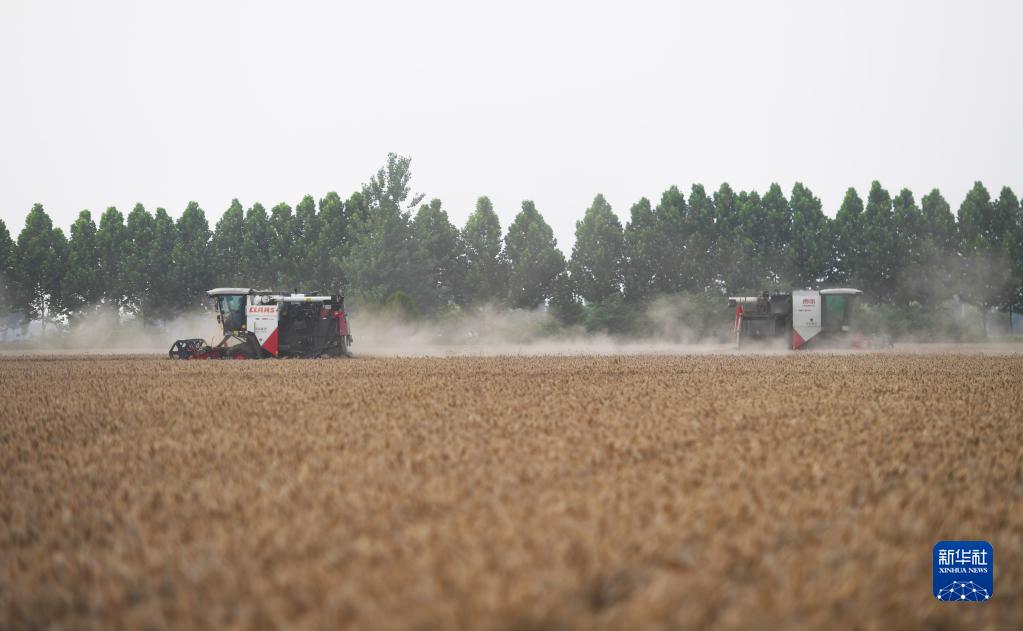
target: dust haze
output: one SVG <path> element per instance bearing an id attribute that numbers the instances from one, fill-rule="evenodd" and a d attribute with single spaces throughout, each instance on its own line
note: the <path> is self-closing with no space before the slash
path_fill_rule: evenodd
<path id="1" fill-rule="evenodd" d="M 672 308 L 673 302 L 666 299 L 653 302 L 643 318 L 649 335 L 624 337 L 586 330 L 583 326 L 563 326 L 546 309 L 518 310 L 490 305 L 433 319 L 408 318 L 387 309 L 357 308 L 347 314 L 354 338 L 353 353 L 364 356 L 551 355 L 722 353 L 733 349 L 727 336 L 706 334 L 716 323 L 685 323 Z M 194 310 L 170 320 L 145 324 L 137 318 L 125 317 L 108 308 L 96 308 L 67 327 L 51 323 L 28 340 L 0 345 L 6 352 L 83 353 L 89 354 L 166 353 L 175 339 L 202 338 L 213 345 L 221 339 L 222 333 L 213 311 Z M 727 309 L 722 309 L 721 324 L 730 325 Z"/>
<path id="2" fill-rule="evenodd" d="M 552 355 L 720 353 L 729 351 L 733 345 L 725 338 L 701 335 L 699 327 L 691 327 L 654 304 L 645 314 L 656 334 L 648 336 L 615 336 L 607 333 L 587 331 L 583 326 L 562 326 L 546 309 L 526 310 L 511 310 L 490 305 L 437 320 L 410 320 L 386 311 L 358 311 L 348 317 L 356 340 L 352 350 L 358 354 L 377 356 L 513 355 Z M 722 321 L 727 322 L 728 316 L 723 309 Z"/>
<path id="3" fill-rule="evenodd" d="M 100 306 L 92 309 L 69 325 L 50 323 L 44 328 L 34 332 L 29 339 L 5 343 L 0 348 L 12 352 L 24 351 L 33 352 L 69 352 L 91 354 L 166 353 L 175 339 L 202 338 L 215 343 L 223 336 L 213 311 L 193 310 L 168 320 L 145 323 L 140 319 L 120 314 L 115 309 Z"/>
<path id="4" fill-rule="evenodd" d="M 588 330 L 582 325 L 564 326 L 544 307 L 526 311 L 492 304 L 449 314 L 439 318 L 409 318 L 389 309 L 356 306 L 347 313 L 355 342 L 351 348 L 356 357 L 406 357 L 483 356 L 715 354 L 785 354 L 790 351 L 784 340 L 745 345 L 741 351 L 735 347 L 732 311 L 723 305 L 720 312 L 709 313 L 683 296 L 663 296 L 652 301 L 639 317 L 639 332 L 627 335 Z M 199 337 L 214 345 L 224 336 L 214 312 L 197 309 L 168 320 L 144 323 L 139 318 L 125 316 L 108 307 L 96 307 L 70 325 L 51 323 L 27 340 L 0 342 L 0 354 L 165 354 L 175 340 Z M 1023 344 L 946 338 L 938 331 L 927 341 L 886 331 L 894 343 L 887 350 L 903 353 L 960 353 L 1023 354 Z M 811 352 L 839 353 L 863 351 L 825 349 Z"/>

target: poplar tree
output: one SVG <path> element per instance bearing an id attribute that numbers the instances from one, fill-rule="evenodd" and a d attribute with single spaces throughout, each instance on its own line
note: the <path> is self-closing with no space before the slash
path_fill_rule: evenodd
<path id="1" fill-rule="evenodd" d="M 235 198 L 216 224 L 210 243 L 210 255 L 213 268 L 213 283 L 220 286 L 249 286 L 252 281 L 247 279 L 249 274 L 244 258 L 244 233 L 245 213 L 239 200 Z"/>
<path id="2" fill-rule="evenodd" d="M 62 294 L 72 322 L 84 315 L 86 310 L 100 304 L 104 294 L 104 289 L 100 274 L 100 251 L 98 243 L 97 227 L 88 210 L 82 210 L 76 220 L 71 226 L 67 262 L 62 281 Z"/>
<path id="3" fill-rule="evenodd" d="M 214 275 L 209 255 L 210 228 L 203 209 L 194 201 L 189 203 L 176 223 L 177 237 L 173 253 L 175 272 L 175 297 L 173 303 L 175 309 L 182 310 L 207 307 L 206 291 L 212 288 L 212 282 Z"/>
<path id="4" fill-rule="evenodd" d="M 803 184 L 797 182 L 793 187 L 789 202 L 792 220 L 785 275 L 791 282 L 794 288 L 808 288 L 817 287 L 828 275 L 831 256 L 831 232 L 828 217 L 823 213 L 821 201 Z"/>
<path id="5" fill-rule="evenodd" d="M 127 219 L 125 233 L 125 243 L 122 264 L 122 279 L 125 297 L 125 307 L 132 312 L 139 315 L 144 319 L 149 316 L 146 312 L 151 291 L 151 282 L 153 273 L 152 254 L 155 236 L 155 222 L 153 216 L 140 204 L 136 204 Z"/>
<path id="6" fill-rule="evenodd" d="M 29 320 L 41 320 L 45 329 L 47 322 L 63 314 L 64 308 L 61 299 L 61 283 L 66 263 L 67 241 L 62 231 L 54 227 L 50 218 L 41 204 L 35 204 L 26 218 L 25 225 L 18 237 L 16 248 L 17 257 L 13 267 L 13 275 L 17 288 L 13 304 L 15 309 L 23 312 Z"/>
<path id="7" fill-rule="evenodd" d="M 507 295 L 508 263 L 502 248 L 502 234 L 500 221 L 489 198 L 484 196 L 478 198 L 474 212 L 468 218 L 461 234 L 461 238 L 465 252 L 466 269 L 465 282 L 465 298 L 467 302 L 483 303 L 500 301 Z"/>
<path id="8" fill-rule="evenodd" d="M 14 297 L 14 285 L 12 275 L 12 266 L 16 255 L 15 244 L 5 223 L 0 218 L 0 330 L 6 331 L 7 325 L 7 319 L 11 314 Z"/>
<path id="9" fill-rule="evenodd" d="M 543 218 L 532 201 L 525 199 L 519 212 L 510 226 L 505 239 L 505 249 L 510 263 L 509 302 L 512 307 L 531 309 L 540 306 L 553 296 L 557 279 L 566 269 L 564 255 L 559 251 L 551 228 Z"/>
<path id="10" fill-rule="evenodd" d="M 864 204 L 862 199 L 854 188 L 849 187 L 834 220 L 834 272 L 831 281 L 836 284 L 842 284 L 862 288 L 864 267 L 866 263 L 866 250 L 863 221 Z"/>
<path id="11" fill-rule="evenodd" d="M 408 291 L 415 299 L 419 309 L 425 313 L 436 313 L 462 301 L 465 275 L 465 258 L 459 232 L 451 223 L 439 199 L 434 199 L 429 203 L 421 206 L 411 224 L 413 254 L 412 269 L 413 280 Z"/>
<path id="12" fill-rule="evenodd" d="M 624 239 L 622 225 L 603 196 L 598 193 L 580 221 L 576 223 L 575 242 L 568 268 L 575 288 L 579 295 L 589 303 L 600 302 L 620 293 L 623 280 L 622 268 Z"/>
<path id="13" fill-rule="evenodd" d="M 99 273 L 103 291 L 104 302 L 113 308 L 119 310 L 125 305 L 126 295 L 123 278 L 124 274 L 124 260 L 127 240 L 126 227 L 124 223 L 124 217 L 116 207 L 108 207 L 100 217 L 97 235 L 97 242 L 99 253 Z"/>
<path id="14" fill-rule="evenodd" d="M 151 273 L 149 280 L 150 295 L 146 297 L 146 313 L 155 319 L 167 319 L 174 314 L 177 307 L 175 295 L 177 280 L 174 256 L 178 238 L 177 226 L 164 208 L 158 207 L 154 213 L 153 228 L 153 241 L 149 256 Z"/>

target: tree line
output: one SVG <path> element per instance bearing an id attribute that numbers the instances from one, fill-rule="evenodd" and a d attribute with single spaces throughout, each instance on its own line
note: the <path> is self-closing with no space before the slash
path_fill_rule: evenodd
<path id="1" fill-rule="evenodd" d="M 874 304 L 936 306 L 955 295 L 984 309 L 1023 304 L 1023 212 L 1014 191 L 1005 186 L 995 198 L 977 181 L 955 212 L 936 188 L 917 200 L 908 188 L 893 196 L 875 180 L 864 198 L 850 187 L 833 219 L 824 214 L 820 199 L 798 182 L 787 196 L 776 183 L 763 193 L 733 190 L 726 182 L 711 194 L 698 183 L 686 194 L 673 185 L 654 203 L 645 197 L 633 204 L 624 227 L 604 197 L 598 194 L 576 225 L 574 246 L 567 260 L 539 209 L 527 199 L 505 232 L 489 199 L 481 196 L 463 228 L 453 226 L 440 200 L 412 194 L 410 158 L 390 154 L 385 165 L 346 200 L 333 191 L 317 201 L 308 195 L 293 207 L 283 202 L 268 210 L 258 202 L 246 209 L 235 199 L 212 228 L 199 204 L 190 202 L 176 221 L 161 207 L 152 213 L 139 203 L 126 216 L 111 206 L 96 219 L 83 209 L 66 235 L 36 203 L 15 240 L 0 220 L 0 316 L 21 312 L 29 320 L 74 322 L 101 305 L 153 322 L 205 304 L 205 291 L 214 285 L 346 292 L 360 304 L 387 305 L 418 316 L 434 316 L 489 303 L 530 310 L 545 304 L 561 322 L 614 331 L 627 331 L 632 313 L 660 296 L 747 294 L 763 290 L 844 285 L 858 287 Z"/>

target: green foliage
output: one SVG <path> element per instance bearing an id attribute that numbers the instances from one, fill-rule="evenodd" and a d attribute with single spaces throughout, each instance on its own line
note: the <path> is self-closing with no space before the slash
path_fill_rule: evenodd
<path id="1" fill-rule="evenodd" d="M 736 265 L 740 266 L 739 279 L 752 291 L 777 288 L 779 280 L 775 273 L 782 263 L 782 259 L 770 260 L 771 244 L 769 235 L 770 231 L 767 219 L 767 211 L 762 198 L 756 191 L 739 193 L 737 204 L 741 224 L 737 236 L 737 256 Z"/>
<path id="2" fill-rule="evenodd" d="M 350 277 L 353 292 L 357 298 L 370 303 L 380 303 L 395 292 L 408 290 L 415 281 L 413 246 L 409 212 L 405 205 L 410 195 L 410 159 L 389 154 L 387 164 L 364 186 L 360 197 L 351 199 L 351 246 L 343 261 Z M 423 196 L 417 194 L 412 201 L 417 204 Z"/>
<path id="3" fill-rule="evenodd" d="M 104 286 L 100 274 L 100 263 L 101 259 L 96 226 L 89 211 L 83 209 L 70 229 L 70 235 L 67 264 L 62 278 L 62 293 L 64 302 L 72 321 L 83 315 L 86 310 L 101 303 L 104 293 Z"/>
<path id="4" fill-rule="evenodd" d="M 634 328 L 634 320 L 635 312 L 632 306 L 626 303 L 622 294 L 618 293 L 613 293 L 600 300 L 587 303 L 585 311 L 585 325 L 587 330 L 593 332 L 600 332 L 612 334 L 624 334 L 631 333 Z"/>
<path id="5" fill-rule="evenodd" d="M 997 202 L 993 203 L 988 192 L 981 182 L 976 182 L 960 206 L 958 219 L 962 268 L 962 278 L 961 293 L 968 301 L 983 307 L 1009 306 L 1017 292 L 1011 284 L 1013 273 L 1011 225 L 1019 204 L 1011 190 L 1005 187 Z"/>
<path id="6" fill-rule="evenodd" d="M 461 234 L 461 238 L 465 252 L 465 261 L 466 269 L 464 287 L 464 299 L 471 303 L 483 303 L 503 301 L 508 292 L 508 263 L 502 248 L 502 233 L 499 219 L 489 198 L 484 196 L 477 200 L 475 211 L 470 215 Z"/>
<path id="7" fill-rule="evenodd" d="M 807 188 L 801 182 L 794 185 L 791 195 L 790 202 L 792 220 L 788 245 L 785 277 L 789 280 L 794 288 L 818 287 L 829 274 L 831 261 L 831 232 L 828 219 L 823 213 L 821 201 Z"/>
<path id="8" fill-rule="evenodd" d="M 0 327 L 4 326 L 4 322 L 11 312 L 14 288 L 13 280 L 11 275 L 13 262 L 15 257 L 15 244 L 5 223 L 0 218 Z"/>
<path id="9" fill-rule="evenodd" d="M 996 298 L 994 302 L 996 306 L 1006 307 L 1020 304 L 1020 299 L 1023 294 L 1021 287 L 1023 279 L 1019 274 L 1023 261 L 1023 245 L 1020 241 L 1020 236 L 1023 231 L 1020 201 L 1011 188 L 1006 186 L 1001 189 L 999 196 L 994 202 L 991 232 L 992 251 L 998 252 L 998 262 L 1002 267 L 997 272 L 995 282 L 1001 286 L 996 286 Z"/>
<path id="10" fill-rule="evenodd" d="M 296 252 L 296 243 L 295 239 L 297 231 L 292 209 L 288 204 L 282 202 L 272 208 L 269 222 L 271 233 L 270 248 L 268 260 L 269 270 L 273 273 L 272 282 L 275 286 L 290 289 L 294 288 L 294 274 L 295 268 L 293 256 Z"/>
<path id="11" fill-rule="evenodd" d="M 892 204 L 894 229 L 893 242 L 894 251 L 892 255 L 893 263 L 893 301 L 900 302 L 906 299 L 919 300 L 919 291 L 916 286 L 919 281 L 922 270 L 923 214 L 916 204 L 912 192 L 904 188 L 894 199 Z"/>
<path id="12" fill-rule="evenodd" d="M 351 250 L 343 261 L 352 283 L 352 290 L 356 297 L 371 303 L 380 302 L 395 292 L 409 287 L 411 276 L 411 232 L 407 216 L 392 209 L 383 209 L 379 207 L 370 211 L 369 218 L 353 224 Z"/>
<path id="13" fill-rule="evenodd" d="M 717 238 L 715 222 L 716 213 L 712 199 L 706 193 L 702 185 L 694 184 L 691 189 L 688 207 L 683 225 L 684 237 L 681 286 L 684 290 L 705 292 L 715 284 L 716 272 L 715 266 Z"/>
<path id="14" fill-rule="evenodd" d="M 755 236 L 754 243 L 758 244 L 758 258 L 766 274 L 765 285 L 771 287 L 783 287 L 791 284 L 788 274 L 789 248 L 791 237 L 791 214 L 788 203 L 780 186 L 776 183 L 772 183 L 762 199 L 762 204 L 758 206 L 754 205 L 752 209 L 762 211 L 757 215 L 753 215 L 755 223 L 751 233 Z"/>
<path id="15" fill-rule="evenodd" d="M 762 286 L 756 262 L 756 248 L 746 220 L 747 205 L 759 203 L 759 197 L 745 192 L 737 195 L 728 184 L 724 182 L 714 196 L 714 204 L 717 217 L 717 236 L 714 260 L 717 273 L 717 282 L 731 293 L 739 293 L 746 294 L 760 290 Z"/>
<path id="16" fill-rule="evenodd" d="M 205 291 L 214 286 L 232 285 L 284 290 L 348 291 L 357 302 L 400 305 L 405 317 L 436 316 L 500 301 L 513 308 L 534 309 L 547 304 L 551 322 L 626 335 L 660 334 L 688 340 L 700 335 L 720 336 L 723 296 L 777 289 L 847 285 L 865 290 L 865 320 L 894 334 L 912 337 L 929 328 L 954 337 L 973 335 L 974 328 L 946 322 L 941 306 L 958 295 L 975 306 L 981 332 L 990 308 L 1023 307 L 1023 210 L 1015 193 L 1005 186 L 995 200 L 978 181 L 955 214 L 937 189 L 917 201 L 907 188 L 894 197 L 873 181 L 865 203 L 851 187 L 832 221 L 819 200 L 805 185 L 796 182 L 789 200 L 775 183 L 762 196 L 755 191 L 736 192 L 725 182 L 710 196 L 701 184 L 693 184 L 687 199 L 675 185 L 665 190 L 655 208 L 646 197 L 633 204 L 625 228 L 601 194 L 576 224 L 576 240 L 567 266 L 552 231 L 532 202 L 527 200 L 504 235 L 490 199 L 481 196 L 462 230 L 452 224 L 439 199 L 420 206 L 422 195 L 412 195 L 410 158 L 389 154 L 386 163 L 346 200 L 333 191 L 318 201 L 305 195 L 294 208 L 282 202 L 269 212 L 258 202 L 246 211 L 234 199 L 211 232 L 203 210 L 192 201 L 176 222 L 160 207 L 153 216 L 139 203 L 126 218 L 112 206 L 94 223 L 90 211 L 82 211 L 71 227 L 69 242 L 38 204 L 32 209 L 16 242 L 0 221 L 0 316 L 19 310 L 36 319 L 76 321 L 94 306 L 106 306 L 150 320 L 170 317 L 181 310 L 207 306 Z"/>
<path id="17" fill-rule="evenodd" d="M 0 218 L 0 274 L 6 275 L 9 271 L 15 255 L 15 244 L 4 221 Z"/>
<path id="18" fill-rule="evenodd" d="M 144 319 L 148 316 L 149 296 L 151 295 L 150 284 L 153 274 L 152 260 L 155 237 L 155 221 L 153 216 L 146 211 L 142 204 L 137 204 L 129 215 L 126 225 L 125 252 L 122 261 L 122 281 L 124 288 L 125 306 L 129 311 L 141 315 Z"/>
<path id="19" fill-rule="evenodd" d="M 958 264 L 958 249 L 956 243 L 956 222 L 950 206 L 938 189 L 934 189 L 921 199 L 920 229 L 917 234 L 918 251 L 911 267 L 901 271 L 903 303 L 908 295 L 927 304 L 937 304 L 952 297 L 956 290 L 956 276 Z"/>
<path id="20" fill-rule="evenodd" d="M 656 220 L 649 200 L 645 196 L 632 206 L 630 213 L 630 219 L 624 230 L 623 241 L 623 284 L 625 297 L 631 303 L 638 303 L 648 298 L 653 291 L 653 283 L 655 276 L 655 268 L 653 247 L 656 230 Z"/>
<path id="21" fill-rule="evenodd" d="M 346 285 L 346 277 L 342 262 L 349 249 L 349 208 L 336 192 L 331 192 L 319 201 L 319 230 L 315 243 L 307 259 L 307 264 L 318 290 L 335 294 L 343 292 Z"/>
<path id="22" fill-rule="evenodd" d="M 675 185 L 662 194 L 660 202 L 654 209 L 652 230 L 647 236 L 651 242 L 648 251 L 651 258 L 650 267 L 652 274 L 651 290 L 655 293 L 668 293 L 682 291 L 684 287 L 683 279 L 686 273 L 683 266 L 685 235 L 683 230 L 686 219 L 687 207 L 684 196 Z"/>
<path id="23" fill-rule="evenodd" d="M 173 220 L 164 208 L 160 207 L 155 210 L 153 225 L 153 239 L 150 255 L 150 270 L 149 287 L 150 295 L 146 296 L 145 311 L 155 319 L 165 319 L 174 313 L 177 307 L 176 297 L 177 281 L 175 262 L 175 248 L 178 241 L 178 230 Z"/>
<path id="24" fill-rule="evenodd" d="M 883 302 L 893 302 L 896 297 L 896 278 L 901 246 L 897 239 L 897 232 L 891 196 L 878 182 L 873 181 L 868 195 L 862 223 L 865 264 L 859 275 L 863 280 L 862 290 L 870 296 L 872 300 Z"/>
<path id="25" fill-rule="evenodd" d="M 562 325 L 570 327 L 583 324 L 586 318 L 586 309 L 582 302 L 573 290 L 573 283 L 566 269 L 555 280 L 551 297 L 549 301 L 549 311 L 556 321 Z"/>
<path id="26" fill-rule="evenodd" d="M 536 308 L 552 297 L 556 281 L 566 267 L 564 256 L 557 248 L 552 229 L 544 220 L 532 201 L 525 200 L 509 229 L 505 239 L 505 251 L 511 266 L 509 285 L 509 303 L 516 308 Z"/>
<path id="27" fill-rule="evenodd" d="M 459 232 L 451 223 L 438 198 L 421 206 L 411 224 L 413 269 L 415 277 L 409 289 L 420 309 L 426 313 L 438 313 L 461 301 L 466 271 L 466 262 Z"/>
<path id="28" fill-rule="evenodd" d="M 306 195 L 295 207 L 295 237 L 297 242 L 301 244 L 311 244 L 317 241 L 321 227 L 321 222 L 316 210 L 316 203 L 314 198 L 310 195 Z"/>
<path id="29" fill-rule="evenodd" d="M 411 192 L 411 158 L 391 153 L 387 156 L 386 164 L 362 187 L 362 193 L 369 209 L 381 208 L 400 214 L 408 215 L 424 198 L 424 194 L 416 194 L 409 199 Z"/>
<path id="30" fill-rule="evenodd" d="M 649 202 L 644 198 L 632 208 L 630 221 L 625 230 L 624 247 L 625 269 L 623 273 L 626 295 L 630 302 L 640 302 L 654 295 L 682 291 L 698 282 L 699 273 L 694 273 L 694 258 L 686 255 L 692 245 L 686 231 L 701 223 L 690 221 L 687 216 L 688 208 L 684 197 L 677 187 L 673 186 L 663 193 L 659 204 L 651 211 Z M 697 242 L 703 238 L 697 235 Z"/>
<path id="31" fill-rule="evenodd" d="M 124 256 L 128 237 L 123 215 L 114 207 L 109 207 L 101 216 L 96 238 L 99 252 L 99 275 L 103 290 L 104 302 L 116 309 L 123 307 L 127 299 L 124 282 Z"/>
<path id="32" fill-rule="evenodd" d="M 12 270 L 15 255 L 14 248 L 14 241 L 11 237 L 6 224 L 0 218 L 0 336 L 5 332 L 9 323 L 14 300 L 14 280 Z"/>
<path id="33" fill-rule="evenodd" d="M 184 310 L 203 306 L 206 298 L 205 292 L 212 287 L 213 271 L 209 263 L 209 243 L 211 235 L 205 213 L 195 201 L 189 203 L 176 224 L 177 236 L 173 252 L 175 271 L 175 295 L 171 306 L 175 310 Z"/>
<path id="34" fill-rule="evenodd" d="M 14 308 L 25 313 L 29 319 L 46 321 L 61 315 L 65 309 L 61 300 L 61 284 L 66 263 L 67 241 L 62 231 L 55 227 L 41 204 L 35 204 L 26 218 L 25 225 L 18 237 L 16 246 L 17 256 L 12 269 L 16 289 L 13 302 Z"/>
<path id="35" fill-rule="evenodd" d="M 830 281 L 835 285 L 862 286 L 861 272 L 870 264 L 866 254 L 865 234 L 863 228 L 863 217 L 864 207 L 862 199 L 854 188 L 849 187 L 834 220 L 834 252 L 833 273 Z"/>
<path id="36" fill-rule="evenodd" d="M 852 319 L 856 328 L 868 335 L 888 338 L 894 341 L 909 342 L 973 342 L 982 341 L 985 337 L 983 319 L 978 310 L 973 310 L 968 317 L 958 317 L 949 309 L 940 305 L 930 306 L 914 301 L 901 305 L 881 304 L 857 301 Z"/>
<path id="37" fill-rule="evenodd" d="M 1015 226 L 1012 232 L 1009 248 L 1013 270 L 1013 277 L 1010 284 L 1016 289 L 1009 292 L 1009 298 L 1016 311 L 1023 311 L 1023 200 L 1016 210 Z"/>
<path id="38" fill-rule="evenodd" d="M 413 320 L 419 317 L 420 313 L 415 301 L 410 295 L 400 290 L 397 290 L 388 296 L 382 303 L 382 313 L 403 320 Z"/>
<path id="39" fill-rule="evenodd" d="M 218 286 L 238 286 L 251 282 L 248 271 L 244 264 L 245 234 L 245 213 L 239 199 L 233 199 L 230 205 L 217 223 L 212 236 L 209 250 L 214 284 Z"/>
<path id="40" fill-rule="evenodd" d="M 307 195 L 296 205 L 292 228 L 293 243 L 292 256 L 290 263 L 291 268 L 289 285 L 304 291 L 323 291 L 322 287 L 318 286 L 315 281 L 315 271 L 320 257 L 314 246 L 319 242 L 319 235 L 322 228 L 322 222 L 316 210 L 316 202 L 312 196 Z"/>
<path id="41" fill-rule="evenodd" d="M 576 239 L 568 269 L 578 294 L 588 302 L 600 302 L 620 294 L 623 278 L 622 271 L 624 239 L 623 230 L 620 222 L 603 196 L 598 194 L 582 219 L 576 223 Z"/>
<path id="42" fill-rule="evenodd" d="M 274 286 L 277 278 L 277 266 L 272 254 L 274 250 L 274 232 L 271 226 L 269 216 L 263 205 L 256 202 L 245 214 L 242 232 L 241 263 L 245 272 L 243 284 L 258 288 L 270 288 Z"/>

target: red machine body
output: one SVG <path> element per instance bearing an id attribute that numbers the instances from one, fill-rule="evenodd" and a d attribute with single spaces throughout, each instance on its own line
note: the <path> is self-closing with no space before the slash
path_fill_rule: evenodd
<path id="1" fill-rule="evenodd" d="M 223 326 L 224 337 L 218 344 L 211 346 L 196 338 L 176 341 L 169 351 L 169 357 L 177 359 L 255 359 L 273 357 L 299 357 L 350 356 L 349 348 L 353 340 L 344 307 L 344 297 L 337 295 L 326 296 L 315 293 L 286 293 L 256 290 L 248 288 L 219 288 L 206 292 L 215 302 L 218 322 Z"/>

